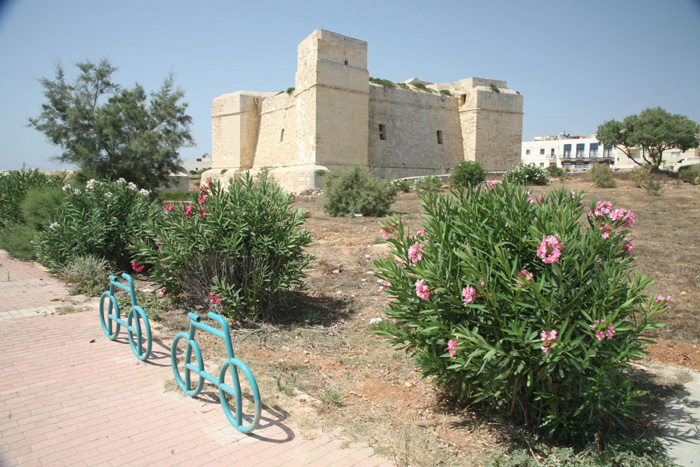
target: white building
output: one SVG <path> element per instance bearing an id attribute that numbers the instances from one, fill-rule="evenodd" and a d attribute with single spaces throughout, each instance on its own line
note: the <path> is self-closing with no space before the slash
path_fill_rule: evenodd
<path id="1" fill-rule="evenodd" d="M 623 152 L 611 145 L 603 145 L 596 139 L 595 134 L 589 137 L 577 136 L 571 136 L 563 132 L 557 136 L 537 137 L 532 141 L 523 141 L 521 161 L 525 164 L 532 164 L 542 168 L 554 165 L 566 169 L 587 169 L 596 163 L 605 163 L 616 169 L 632 169 L 638 166 Z M 699 148 L 695 148 L 684 152 L 677 150 L 664 150 L 661 168 L 674 171 L 685 165 L 700 164 Z M 640 148 L 631 148 L 630 153 L 635 160 L 643 161 L 640 155 Z"/>

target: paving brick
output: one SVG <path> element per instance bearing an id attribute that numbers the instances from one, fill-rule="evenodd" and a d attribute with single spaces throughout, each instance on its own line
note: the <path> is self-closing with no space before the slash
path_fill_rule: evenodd
<path id="1" fill-rule="evenodd" d="M 325 461 L 342 465 L 346 460 L 375 462 L 370 449 L 354 448 L 343 450 L 333 434 L 323 434 L 311 441 L 297 435 L 286 442 L 270 442 L 263 439 L 287 440 L 287 431 L 297 431 L 292 423 L 262 425 L 256 432 L 262 439 L 241 434 L 228 423 L 219 405 L 215 386 L 207 384 L 201 397 L 190 398 L 178 392 L 163 392 L 163 383 L 173 377 L 169 359 L 170 338 L 154 341 L 153 365 L 137 361 L 129 348 L 124 331 L 116 341 L 107 340 L 101 330 L 95 307 L 95 311 L 65 315 L 50 314 L 54 305 L 44 292 L 52 290 L 52 298 L 67 297 L 67 289 L 42 271 L 10 259 L 0 250 L 1 268 L 10 268 L 12 278 L 24 275 L 23 284 L 35 283 L 34 292 L 25 294 L 8 309 L 7 288 L 0 290 L 3 297 L 0 309 L 4 339 L 0 340 L 0 414 L 0 465 L 64 465 L 68 466 L 91 465 L 282 465 L 302 459 L 320 464 Z M 263 412 L 263 420 L 277 420 L 276 414 Z"/>

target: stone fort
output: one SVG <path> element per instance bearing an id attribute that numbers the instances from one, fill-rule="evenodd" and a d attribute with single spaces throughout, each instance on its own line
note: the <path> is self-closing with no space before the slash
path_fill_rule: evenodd
<path id="1" fill-rule="evenodd" d="M 224 179 L 237 177 L 245 171 L 259 172 L 265 169 L 286 191 L 299 192 L 321 186 L 323 171 L 343 169 L 356 164 L 372 169 L 377 176 L 396 178 L 448 173 L 459 162 L 467 160 L 478 161 L 489 171 L 506 170 L 520 163 L 523 98 L 503 81 L 468 77 L 454 83 L 440 84 L 411 79 L 403 83 L 371 82 L 367 66 L 367 42 L 323 30 L 316 30 L 298 45 L 298 66 L 295 78 L 295 88 L 277 93 L 239 91 L 214 98 L 212 109 L 212 136 L 213 140 L 212 169 L 203 173 L 202 178 Z"/>

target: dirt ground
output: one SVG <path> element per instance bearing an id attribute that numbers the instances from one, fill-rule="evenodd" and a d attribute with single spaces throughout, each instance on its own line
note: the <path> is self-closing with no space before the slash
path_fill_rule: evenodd
<path id="1" fill-rule="evenodd" d="M 382 318 L 389 298 L 381 292 L 372 268 L 373 261 L 388 253 L 381 241 L 377 217 L 331 218 L 322 213 L 319 196 L 298 196 L 294 205 L 310 213 L 305 225 L 314 237 L 308 251 L 317 257 L 308 272 L 307 291 L 303 300 L 290 314 L 290 320 L 275 324 L 250 324 L 235 326 L 232 331 L 237 357 L 248 363 L 258 379 L 265 404 L 285 412 L 308 428 L 340 429 L 351 438 L 365 441 L 400 465 L 478 465 L 485 460 L 485 453 L 501 447 L 513 437 L 514 429 L 496 417 L 465 408 L 446 405 L 438 390 L 424 378 L 404 354 L 393 349 L 372 333 L 371 318 Z M 700 370 L 700 187 L 666 181 L 659 197 L 655 196 L 625 180 L 618 180 L 618 188 L 598 189 L 583 178 L 555 181 L 547 187 L 533 187 L 532 192 L 539 194 L 561 186 L 587 192 L 586 201 L 607 200 L 636 213 L 636 222 L 631 234 L 638 270 L 656 279 L 648 293 L 669 295 L 673 298 L 672 309 L 662 317 L 669 324 L 652 336 L 659 342 L 652 347 L 645 366 L 671 365 Z M 419 229 L 423 218 L 418 194 L 408 193 L 399 196 L 392 208 L 415 230 Z M 183 311 L 162 312 L 155 327 L 159 336 L 164 340 L 187 328 L 187 319 Z M 222 343 L 206 338 L 202 344 L 205 360 L 222 361 L 225 355 Z"/>

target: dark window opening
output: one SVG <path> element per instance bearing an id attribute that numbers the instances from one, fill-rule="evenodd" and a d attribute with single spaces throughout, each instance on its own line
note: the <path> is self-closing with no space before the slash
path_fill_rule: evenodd
<path id="1" fill-rule="evenodd" d="M 440 130 L 438 130 L 437 133 L 437 140 L 438 144 L 443 144 L 443 132 Z"/>
<path id="2" fill-rule="evenodd" d="M 543 148 L 540 149 L 540 154 L 543 155 L 545 154 L 545 149 Z"/>
<path id="3" fill-rule="evenodd" d="M 584 156 L 585 147 L 585 143 L 578 143 L 576 146 L 576 157 L 579 158 L 583 158 Z"/>
<path id="4" fill-rule="evenodd" d="M 386 140 L 386 128 L 384 124 L 379 124 L 379 134 L 380 140 Z"/>
<path id="5" fill-rule="evenodd" d="M 348 60 L 345 60 L 344 63 L 346 65 L 348 65 Z"/>
<path id="6" fill-rule="evenodd" d="M 464 95 L 461 95 L 461 103 L 463 106 L 466 102 L 466 94 L 462 94 Z"/>
<path id="7" fill-rule="evenodd" d="M 284 138 L 284 131 L 285 133 L 284 127 L 282 130 L 281 128 L 279 143 L 283 142 Z"/>

